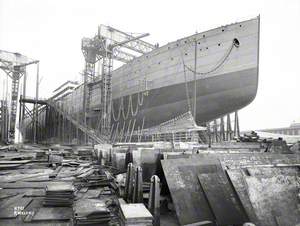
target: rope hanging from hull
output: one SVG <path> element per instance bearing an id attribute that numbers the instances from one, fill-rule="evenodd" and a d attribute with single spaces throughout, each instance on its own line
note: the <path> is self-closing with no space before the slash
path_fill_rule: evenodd
<path id="1" fill-rule="evenodd" d="M 122 112 L 123 120 L 127 120 L 129 115 L 129 110 L 130 112 L 129 104 L 128 106 L 126 116 L 125 115 L 124 100 L 123 96 L 122 98 L 121 96 L 121 100 Z"/>
<path id="2" fill-rule="evenodd" d="M 121 109 L 119 106 L 118 116 L 117 117 L 115 116 L 114 105 L 113 100 L 112 103 L 112 113 L 113 119 L 115 122 L 119 121 L 121 114 Z"/>
<path id="3" fill-rule="evenodd" d="M 138 105 L 141 106 L 143 105 L 144 98 L 144 94 L 139 92 L 138 95 Z M 140 93 L 142 97 L 140 101 Z"/>
<path id="4" fill-rule="evenodd" d="M 228 58 L 232 51 L 234 47 L 238 48 L 239 47 L 239 43 L 237 39 L 233 39 L 232 43 L 228 49 L 225 54 L 219 61 L 211 70 L 204 72 L 197 72 L 186 65 L 183 59 L 182 55 L 181 54 L 183 64 L 185 68 L 186 68 L 190 71 L 198 75 L 206 75 L 216 71 L 218 69 L 223 65 Z"/>
<path id="5" fill-rule="evenodd" d="M 132 97 L 131 95 L 129 96 L 130 100 L 131 112 L 132 117 L 136 117 L 137 114 L 139 109 L 138 99 L 137 102 L 136 109 L 134 112 L 133 108 Z"/>
<path id="6" fill-rule="evenodd" d="M 137 93 L 137 101 L 135 111 L 134 108 L 133 99 L 132 95 L 129 95 L 128 100 L 127 112 L 125 115 L 124 101 L 124 97 L 121 97 L 119 107 L 118 114 L 116 117 L 115 113 L 114 104 L 112 101 L 112 116 L 114 121 L 117 122 L 120 120 L 121 113 L 122 111 L 122 114 L 123 120 L 127 120 L 131 111 L 131 117 L 136 117 L 137 114 L 139 110 L 139 106 L 142 106 L 144 102 L 144 100 L 143 93 Z M 141 99 L 140 97 L 141 95 Z"/>
<path id="7" fill-rule="evenodd" d="M 198 72 L 192 69 L 188 66 L 186 64 L 183 55 L 182 48 L 179 48 L 180 52 L 181 59 L 183 67 L 184 79 L 185 83 L 185 87 L 187 103 L 187 107 L 189 112 L 193 112 L 191 110 L 191 108 L 192 110 L 190 101 L 191 99 L 189 93 L 188 81 L 187 80 L 186 69 L 192 72 L 193 72 L 194 75 L 206 75 L 216 71 L 217 70 L 222 66 L 229 57 L 234 47 L 238 48 L 239 46 L 239 42 L 236 38 L 234 39 L 233 39 L 232 43 L 229 47 L 225 54 L 211 70 L 204 72 Z M 196 82 L 196 80 L 193 81 Z M 194 98 L 196 98 L 195 96 Z"/>
<path id="8" fill-rule="evenodd" d="M 115 142 L 115 140 L 120 140 L 124 139 L 127 140 L 127 137 L 129 132 L 125 133 L 124 132 L 124 127 L 120 132 L 116 130 L 117 129 L 118 130 L 119 122 L 121 118 L 121 112 L 122 114 L 122 118 L 124 122 L 123 128 L 126 122 L 126 121 L 129 117 L 130 113 L 133 118 L 135 118 L 137 115 L 141 106 L 143 105 L 144 101 L 143 93 L 139 92 L 138 94 L 137 92 L 136 108 L 134 108 L 133 99 L 132 95 L 129 95 L 128 100 L 127 111 L 125 114 L 124 101 L 124 97 L 118 98 L 120 99 L 119 104 L 119 108 L 117 117 L 115 114 L 114 104 L 112 101 L 112 115 L 113 119 L 117 124 L 116 128 L 113 135 L 112 138 Z M 135 125 L 135 123 L 136 119 L 134 119 L 134 125 L 130 134 L 130 136 L 133 132 Z M 143 119 L 143 123 L 142 128 L 144 125 L 144 117 Z M 128 123 L 131 123 L 131 119 L 130 122 Z M 131 141 L 131 136 L 130 139 Z"/>

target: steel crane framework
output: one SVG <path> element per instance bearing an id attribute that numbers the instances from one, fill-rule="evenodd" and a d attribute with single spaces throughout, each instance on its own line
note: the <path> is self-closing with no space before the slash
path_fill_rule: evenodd
<path id="1" fill-rule="evenodd" d="M 18 53 L 14 53 L 2 50 L 0 50 L 0 67 L 12 81 L 11 86 L 11 93 L 10 108 L 8 122 L 8 131 L 1 131 L 4 132 L 8 132 L 8 134 L 6 142 L 14 142 L 15 136 L 16 117 L 17 113 L 19 86 L 20 79 L 23 77 L 24 81 L 23 86 L 23 95 L 25 95 L 26 89 L 26 67 L 32 64 L 37 64 L 40 62 L 32 59 Z"/>
<path id="2" fill-rule="evenodd" d="M 84 111 L 84 124 L 88 126 L 87 111 L 89 104 L 89 92 L 88 83 L 101 79 L 101 102 L 100 132 L 103 135 L 109 136 L 110 134 L 112 94 L 111 87 L 111 74 L 114 60 L 124 63 L 127 63 L 136 57 L 151 51 L 158 47 L 140 39 L 149 35 L 148 33 L 142 34 L 137 34 L 127 33 L 105 25 L 100 25 L 98 28 L 98 33 L 92 38 L 82 38 L 82 51 L 85 58 L 84 83 L 83 107 Z M 95 75 L 95 65 L 98 61 L 101 65 L 101 75 Z"/>

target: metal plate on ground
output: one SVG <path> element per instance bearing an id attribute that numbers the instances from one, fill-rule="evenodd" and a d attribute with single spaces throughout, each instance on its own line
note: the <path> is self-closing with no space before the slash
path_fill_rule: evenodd
<path id="1" fill-rule="evenodd" d="M 164 173 L 173 201 L 178 219 L 181 225 L 190 224 L 203 221 L 214 221 L 213 215 L 210 209 L 200 185 L 198 181 L 197 175 L 200 173 L 214 172 L 222 168 L 218 160 L 211 158 L 193 159 L 189 158 L 189 159 L 183 158 L 185 159 L 169 159 L 161 161 Z"/>
<path id="2" fill-rule="evenodd" d="M 70 220 L 68 219 L 72 218 L 72 209 L 69 207 L 41 207 L 34 216 L 32 220 L 33 221 L 40 221 L 57 220 Z"/>
<path id="3" fill-rule="evenodd" d="M 7 205 L 5 204 L 1 206 L 0 215 L 0 219 L 5 219 L 14 218 L 19 215 L 22 215 L 25 210 L 25 208 L 29 205 L 32 200 L 31 198 L 22 198 L 18 198 L 19 196 L 16 196 L 11 198 L 8 200 Z M 10 199 L 11 200 L 13 201 L 10 202 Z M 16 199 L 17 197 L 18 199 Z"/>
<path id="4" fill-rule="evenodd" d="M 267 165 L 281 166 L 288 165 L 298 165 L 299 167 L 300 159 L 300 154 L 285 154 L 263 153 L 241 153 L 243 154 L 237 153 L 224 154 L 214 153 L 204 153 L 206 154 L 201 153 L 201 154 L 194 155 L 190 158 L 195 158 L 199 159 L 209 157 L 213 158 L 211 157 L 217 158 L 225 165 L 229 168 L 232 169 L 238 168 L 257 167 L 258 165 L 262 166 Z"/>
<path id="5" fill-rule="evenodd" d="M 143 170 L 142 172 L 144 181 L 150 181 L 151 176 L 157 174 L 157 168 L 160 155 L 159 154 L 159 150 L 155 149 L 150 149 L 140 149 L 141 151 L 141 165 Z"/>
<path id="6" fill-rule="evenodd" d="M 235 191 L 237 194 L 251 222 L 253 222 L 256 226 L 260 226 L 259 222 L 255 213 L 249 197 L 248 194 L 247 184 L 246 184 L 243 173 L 241 169 L 232 169 L 226 171 L 234 187 Z"/>
<path id="7" fill-rule="evenodd" d="M 273 169 L 273 173 L 271 173 L 269 168 L 266 168 L 265 170 L 271 174 L 268 175 L 260 174 L 252 176 L 246 176 L 245 180 L 249 190 L 249 196 L 254 209 L 257 216 L 262 225 L 275 226 L 281 225 L 288 226 L 292 226 L 296 225 L 300 223 L 300 211 L 298 207 L 299 203 L 298 195 L 300 187 L 299 182 L 300 175 L 299 168 L 293 166 L 294 170 L 294 174 L 289 173 L 287 174 L 283 172 L 279 174 L 279 170 L 275 168 Z M 264 167 L 260 169 L 264 171 Z"/>
<path id="8" fill-rule="evenodd" d="M 234 191 L 229 182 L 226 176 L 223 171 L 219 170 L 211 173 L 206 173 L 198 174 L 198 178 L 201 185 L 207 198 L 209 204 L 216 218 L 218 225 L 241 225 L 246 222 L 248 222 L 248 218 L 244 211 L 242 206 L 234 193 Z"/>

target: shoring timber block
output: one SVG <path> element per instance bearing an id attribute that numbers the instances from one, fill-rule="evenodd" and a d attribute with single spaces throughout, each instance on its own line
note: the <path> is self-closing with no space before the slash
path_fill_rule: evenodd
<path id="1" fill-rule="evenodd" d="M 150 194 L 148 205 L 148 208 L 151 213 L 153 216 L 153 226 L 159 226 L 160 224 L 160 180 L 158 176 L 154 175 L 151 177 Z"/>
<path id="2" fill-rule="evenodd" d="M 126 179 L 125 184 L 125 189 L 124 198 L 128 203 L 130 199 L 131 199 L 133 190 L 133 172 L 134 174 L 133 164 L 131 163 L 129 163 L 127 167 Z"/>
<path id="3" fill-rule="evenodd" d="M 143 201 L 143 180 L 142 173 L 142 169 L 140 166 L 136 168 L 135 175 L 134 187 L 133 198 L 133 203 L 142 203 Z"/>

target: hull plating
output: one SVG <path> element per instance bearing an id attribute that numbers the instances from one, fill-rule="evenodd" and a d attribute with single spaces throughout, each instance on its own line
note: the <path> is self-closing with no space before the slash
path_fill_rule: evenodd
<path id="1" fill-rule="evenodd" d="M 196 118 L 197 125 L 198 124 L 209 121 L 226 114 L 242 108 L 250 103 L 255 98 L 257 89 L 258 81 L 257 77 L 258 69 L 254 68 L 245 70 L 226 74 L 220 76 L 201 79 L 197 79 Z M 144 96 L 143 105 L 138 107 L 138 99 L 142 97 L 137 94 L 131 96 L 132 100 L 129 102 L 130 96 L 123 97 L 124 113 L 125 117 L 128 113 L 128 120 L 124 120 L 122 112 L 118 121 L 122 126 L 125 122 L 123 121 L 136 120 L 136 126 L 141 128 L 144 120 L 144 128 L 154 126 L 180 115 L 190 110 L 193 110 L 194 96 L 194 82 L 192 81 L 187 84 L 183 83 L 151 90 Z M 115 99 L 113 108 L 115 117 L 116 119 L 119 112 L 119 108 L 121 104 L 119 99 Z M 138 112 L 135 118 L 131 116 L 132 111 L 130 102 L 132 102 L 133 113 L 138 108 Z M 188 100 L 186 90 L 188 90 L 190 99 Z M 113 125 L 117 123 L 117 121 L 112 120 Z"/>

